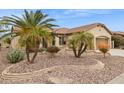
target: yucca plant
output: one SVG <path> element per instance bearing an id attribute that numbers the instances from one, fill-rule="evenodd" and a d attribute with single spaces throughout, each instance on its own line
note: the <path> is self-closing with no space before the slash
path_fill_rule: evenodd
<path id="1" fill-rule="evenodd" d="M 43 39 L 47 41 L 51 41 L 51 34 L 48 30 L 53 28 L 51 27 L 57 26 L 50 23 L 54 21 L 55 21 L 55 20 L 51 18 L 46 18 L 49 16 L 45 14 L 40 11 L 42 10 L 30 11 L 25 10 L 23 15 L 21 16 L 23 17 L 20 17 L 13 15 L 10 17 L 5 17 L 5 19 L 9 24 L 19 28 L 19 31 L 17 33 L 20 37 L 20 41 L 19 39 L 20 44 L 26 47 L 26 53 L 28 62 L 33 63 L 35 58 L 36 58 L 37 54 L 38 53 L 40 44 L 42 40 Z M 34 52 L 34 54 L 32 58 L 30 58 L 30 52 Z"/>
<path id="2" fill-rule="evenodd" d="M 79 32 L 81 33 L 74 34 L 70 40 L 69 38 L 69 43 L 68 44 L 71 49 L 72 47 L 72 49 L 74 53 L 75 57 L 80 58 L 81 54 L 87 49 L 87 46 L 92 47 L 92 43 L 93 35 L 89 33 L 83 32 Z"/>

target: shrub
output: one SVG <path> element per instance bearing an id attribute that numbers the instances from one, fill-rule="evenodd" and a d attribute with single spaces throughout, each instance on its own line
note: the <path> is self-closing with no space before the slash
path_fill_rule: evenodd
<path id="1" fill-rule="evenodd" d="M 47 50 L 47 48 L 41 48 L 40 47 L 39 52 L 46 52 Z"/>
<path id="2" fill-rule="evenodd" d="M 55 46 L 52 46 L 47 48 L 47 52 L 52 53 L 56 53 L 61 50 L 59 48 Z"/>
<path id="3" fill-rule="evenodd" d="M 120 35 L 112 35 L 112 39 L 114 42 L 114 47 L 117 48 L 122 48 L 123 50 L 124 46 L 124 37 Z"/>
<path id="4" fill-rule="evenodd" d="M 10 63 L 15 63 L 20 61 L 24 59 L 24 53 L 20 52 L 22 51 L 17 50 L 14 50 L 10 51 L 7 55 L 7 59 L 8 59 Z"/>
<path id="5" fill-rule="evenodd" d="M 100 43 L 98 47 L 100 51 L 104 54 L 104 58 L 105 58 L 105 54 L 108 52 L 109 48 L 108 44 L 106 43 Z"/>
<path id="6" fill-rule="evenodd" d="M 54 57 L 54 54 L 60 51 L 60 49 L 59 48 L 55 46 L 52 46 L 47 48 L 47 53 L 48 51 L 51 55 L 51 57 Z"/>
<path id="7" fill-rule="evenodd" d="M 4 43 L 7 44 L 9 44 L 10 46 L 11 42 L 11 38 L 8 37 L 4 39 Z"/>

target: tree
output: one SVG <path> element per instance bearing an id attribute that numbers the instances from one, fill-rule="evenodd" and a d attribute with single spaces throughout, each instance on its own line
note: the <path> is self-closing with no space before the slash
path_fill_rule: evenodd
<path id="1" fill-rule="evenodd" d="M 2 36 L 0 38 L 0 40 L 4 38 L 5 37 L 9 36 L 11 32 L 9 26 L 8 27 L 8 22 L 2 19 L 4 19 L 4 17 L 2 18 L 0 18 L 0 33 Z M 1 50 L 1 46 L 2 46 L 0 42 L 0 52 Z M 8 32 L 9 32 L 9 33 L 8 34 Z M 4 35 L 2 35 L 2 34 L 3 34 Z"/>
<path id="2" fill-rule="evenodd" d="M 92 43 L 93 35 L 89 33 L 83 32 L 79 32 L 81 33 L 74 34 L 70 40 L 69 38 L 69 47 L 72 48 L 72 49 L 74 53 L 75 57 L 80 58 L 81 55 L 87 48 L 88 45 L 91 49 L 92 46 Z"/>
<path id="3" fill-rule="evenodd" d="M 120 48 L 120 47 L 124 48 L 124 37 L 120 35 L 112 35 L 112 39 L 114 42 L 114 47 L 116 48 Z"/>
<path id="4" fill-rule="evenodd" d="M 7 21 L 3 19 L 5 19 L 5 17 L 2 18 L 0 18 L 1 19 L 0 22 L 0 33 L 6 32 L 10 31 L 10 28 Z"/>
<path id="5" fill-rule="evenodd" d="M 52 39 L 50 38 L 51 34 L 48 30 L 53 28 L 51 27 L 57 26 L 50 23 L 54 21 L 55 21 L 55 20 L 51 18 L 46 18 L 49 16 L 47 15 L 42 13 L 41 10 L 31 11 L 29 11 L 25 10 L 23 15 L 21 16 L 23 17 L 20 17 L 13 15 L 10 17 L 5 17 L 5 21 L 6 20 L 8 21 L 10 25 L 12 25 L 16 27 L 18 27 L 18 29 L 17 33 L 20 37 L 19 42 L 21 45 L 26 47 L 26 51 L 27 59 L 29 63 L 33 63 L 35 58 L 36 58 L 39 48 L 40 44 L 42 41 L 42 39 L 48 40 Z M 34 52 L 34 54 L 32 58 L 30 60 L 30 52 Z"/>

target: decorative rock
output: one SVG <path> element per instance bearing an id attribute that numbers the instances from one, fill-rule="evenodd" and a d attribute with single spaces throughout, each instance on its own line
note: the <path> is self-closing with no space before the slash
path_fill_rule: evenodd
<path id="1" fill-rule="evenodd" d="M 99 69 L 97 70 L 104 68 L 104 64 L 101 62 L 95 59 L 92 60 L 94 60 L 98 63 L 94 65 L 79 65 L 81 66 L 77 65 L 65 65 L 55 66 L 43 69 L 31 72 L 23 73 L 11 73 L 10 74 L 9 69 L 13 67 L 15 65 L 12 65 L 6 68 L 2 73 L 2 74 L 1 78 L 6 79 L 17 79 L 15 78 L 20 79 L 21 79 L 24 78 L 22 79 L 28 78 L 32 78 L 34 76 L 42 75 L 44 73 L 49 73 L 50 72 L 51 74 L 52 69 L 58 68 L 65 67 L 69 68 L 70 66 L 70 68 L 75 67 L 83 69 L 87 69 L 93 71 L 91 70 L 95 70 Z M 54 83 L 60 82 L 60 81 L 65 83 L 65 81 L 61 81 L 62 79 L 59 80 L 58 78 L 57 82 Z"/>

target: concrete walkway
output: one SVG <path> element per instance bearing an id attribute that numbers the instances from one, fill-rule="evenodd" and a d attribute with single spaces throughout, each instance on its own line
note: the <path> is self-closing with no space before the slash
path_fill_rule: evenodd
<path id="1" fill-rule="evenodd" d="M 108 52 L 113 56 L 120 56 L 124 57 L 124 50 L 118 49 L 112 49 Z"/>
<path id="2" fill-rule="evenodd" d="M 124 84 L 124 73 L 122 73 L 122 74 L 118 76 L 112 80 L 107 83 L 108 84 Z M 124 50 L 118 49 L 111 49 L 110 52 L 111 55 L 114 56 L 119 56 L 124 57 Z"/>
<path id="3" fill-rule="evenodd" d="M 124 73 L 120 75 L 115 78 L 107 83 L 108 84 L 124 84 Z"/>

